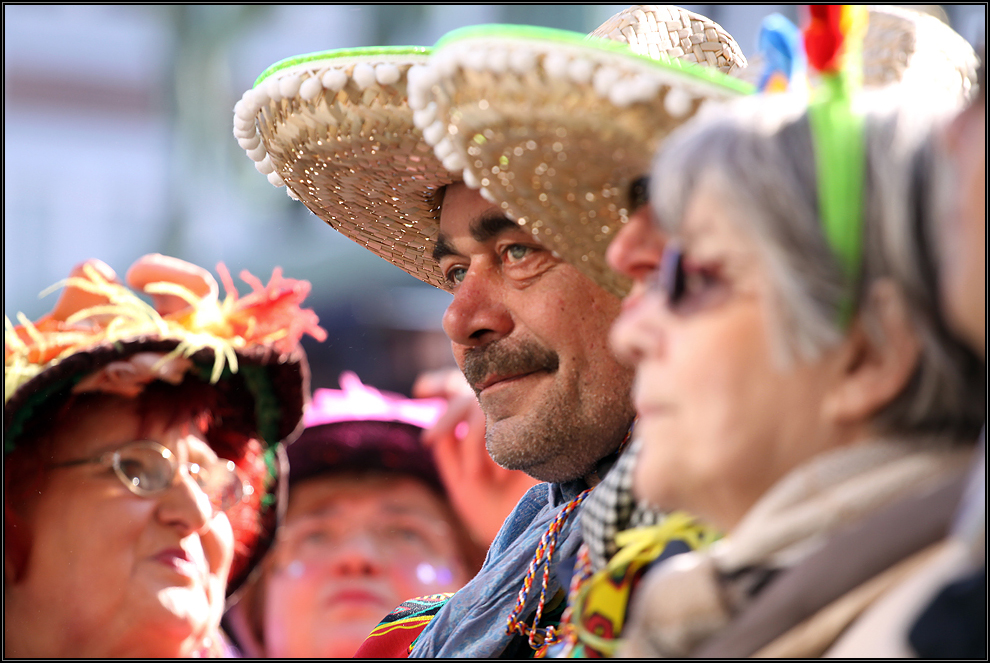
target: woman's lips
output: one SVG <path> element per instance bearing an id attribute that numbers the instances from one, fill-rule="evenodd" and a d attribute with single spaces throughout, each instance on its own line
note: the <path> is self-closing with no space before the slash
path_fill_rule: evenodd
<path id="1" fill-rule="evenodd" d="M 331 593 L 326 602 L 332 607 L 347 604 L 365 604 L 384 605 L 389 602 L 380 594 L 366 589 L 356 588 L 347 588 Z"/>
<path id="2" fill-rule="evenodd" d="M 204 575 L 199 567 L 191 558 L 188 553 L 180 548 L 170 548 L 162 551 L 153 557 L 154 560 L 162 564 L 178 574 L 193 579 L 199 579 Z"/>

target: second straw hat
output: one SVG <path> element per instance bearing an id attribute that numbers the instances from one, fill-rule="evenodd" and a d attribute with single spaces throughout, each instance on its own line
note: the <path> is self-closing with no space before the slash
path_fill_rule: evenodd
<path id="1" fill-rule="evenodd" d="M 439 229 L 439 215 L 443 186 L 461 179 L 460 168 L 446 169 L 413 121 L 414 114 L 408 103 L 408 88 L 422 78 L 431 50 L 425 47 L 374 47 L 320 52 L 286 59 L 266 69 L 234 108 L 234 135 L 260 172 L 341 233 L 428 284 L 449 289 L 432 255 Z M 675 7 L 634 6 L 617 14 L 593 33 L 626 43 L 653 58 L 679 58 L 691 62 L 701 61 L 728 72 L 746 64 L 738 45 L 717 25 L 704 17 Z"/>
<path id="2" fill-rule="evenodd" d="M 664 137 L 695 114 L 706 101 L 725 101 L 752 92 L 752 87 L 712 68 L 673 61 L 655 60 L 632 53 L 627 47 L 602 40 L 590 40 L 562 31 L 514 26 L 486 26 L 458 30 L 439 42 L 421 84 L 410 87 L 410 103 L 417 109 L 416 122 L 446 166 L 461 170 L 462 180 L 500 208 L 541 242 L 609 291 L 621 297 L 629 288 L 628 280 L 607 268 L 604 249 L 633 210 L 630 193 L 635 182 L 648 171 L 653 154 Z"/>
<path id="3" fill-rule="evenodd" d="M 606 266 L 604 249 L 634 209 L 631 194 L 634 183 L 648 171 L 653 154 L 664 137 L 695 114 L 704 103 L 729 100 L 753 92 L 752 86 L 724 74 L 745 63 L 734 42 L 720 27 L 698 15 L 677 8 L 653 7 L 618 14 L 593 35 L 629 34 L 628 45 L 551 29 L 516 26 L 481 26 L 454 31 L 437 43 L 425 73 L 409 86 L 410 103 L 417 112 L 415 121 L 444 163 L 537 239 L 606 289 L 621 297 L 629 289 L 629 281 Z M 658 26 L 663 26 L 663 39 L 648 39 L 644 35 L 656 36 Z"/>

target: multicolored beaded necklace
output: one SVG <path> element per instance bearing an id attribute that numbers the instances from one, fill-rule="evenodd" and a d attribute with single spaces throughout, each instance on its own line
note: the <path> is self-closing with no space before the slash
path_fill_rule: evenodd
<path id="1" fill-rule="evenodd" d="M 562 641 L 557 629 L 552 625 L 542 628 L 538 627 L 544 610 L 553 554 L 556 548 L 559 532 L 568 517 L 584 500 L 590 493 L 593 488 L 587 488 L 565 505 L 558 514 L 542 537 L 526 575 L 515 606 L 507 619 L 506 634 L 516 634 L 527 637 L 529 646 L 536 651 L 537 659 L 550 646 Z M 543 573 L 540 597 L 532 625 L 525 624 L 521 617 L 537 571 L 541 564 L 545 564 Z M 588 572 L 586 560 L 579 571 L 573 577 L 569 594 L 575 590 L 575 583 L 579 584 Z M 618 456 L 627 446 L 632 436 L 632 425 L 614 454 Z"/>

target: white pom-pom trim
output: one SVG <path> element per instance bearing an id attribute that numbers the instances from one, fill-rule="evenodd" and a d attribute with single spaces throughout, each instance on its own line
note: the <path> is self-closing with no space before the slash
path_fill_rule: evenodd
<path id="1" fill-rule="evenodd" d="M 267 154 L 261 161 L 256 162 L 255 166 L 258 171 L 259 172 L 265 175 L 267 175 L 274 172 L 274 166 Z"/>
<path id="2" fill-rule="evenodd" d="M 602 97 L 608 97 L 611 88 L 615 83 L 618 77 L 616 70 L 602 66 L 594 74 L 592 78 L 592 85 L 597 94 Z"/>
<path id="3" fill-rule="evenodd" d="M 279 91 L 283 98 L 294 98 L 298 94 L 301 84 L 301 80 L 298 76 L 290 75 L 283 78 L 279 81 Z"/>
<path id="4" fill-rule="evenodd" d="M 299 91 L 299 96 L 306 101 L 311 101 L 319 95 L 323 88 L 321 81 L 315 77 L 309 77 L 301 85 Z"/>
<path id="5" fill-rule="evenodd" d="M 292 199 L 296 201 L 300 201 L 300 198 L 290 187 L 286 186 L 286 192 L 288 196 Z"/>
<path id="6" fill-rule="evenodd" d="M 269 103 L 269 99 L 263 87 L 253 88 L 245 93 L 244 98 L 253 117 L 261 108 Z"/>
<path id="7" fill-rule="evenodd" d="M 564 54 L 557 52 L 553 52 L 546 55 L 543 60 L 543 69 L 550 78 L 557 79 L 563 79 L 566 77 L 569 64 L 569 58 Z"/>
<path id="8" fill-rule="evenodd" d="M 620 108 L 626 107 L 632 104 L 637 94 L 633 81 L 627 80 L 616 81 L 609 91 L 608 96 L 609 100 L 616 106 Z"/>
<path id="9" fill-rule="evenodd" d="M 505 73 L 509 67 L 509 54 L 505 49 L 496 47 L 491 49 L 488 64 L 488 68 L 492 71 L 498 73 Z"/>
<path id="10" fill-rule="evenodd" d="M 674 118 L 678 118 L 682 117 L 689 112 L 691 104 L 691 97 L 685 92 L 677 88 L 669 88 L 664 98 L 664 106 L 667 112 Z"/>
<path id="11" fill-rule="evenodd" d="M 484 199 L 493 204 L 497 204 L 496 198 L 485 188 L 480 188 L 480 194 Z"/>
<path id="12" fill-rule="evenodd" d="M 247 128 L 240 128 L 235 126 L 233 130 L 233 134 L 237 139 L 246 138 L 250 138 L 257 135 L 256 127 L 253 125 Z"/>
<path id="13" fill-rule="evenodd" d="M 463 181 L 469 188 L 476 189 L 480 188 L 480 182 L 471 170 L 467 169 L 463 169 Z"/>
<path id="14" fill-rule="evenodd" d="M 399 81 L 401 76 L 401 72 L 397 66 L 391 63 L 382 63 L 375 66 L 375 78 L 380 85 L 393 85 Z"/>
<path id="15" fill-rule="evenodd" d="M 464 169 L 466 165 L 461 157 L 461 155 L 455 152 L 450 154 L 442 160 L 442 164 L 448 171 L 456 173 Z"/>
<path id="16" fill-rule="evenodd" d="M 331 68 L 322 76 L 322 83 L 325 88 L 330 90 L 337 91 L 341 90 L 346 85 L 348 77 L 344 71 L 338 68 Z"/>
<path id="17" fill-rule="evenodd" d="M 512 52 L 509 56 L 509 67 L 518 73 L 526 73 L 532 70 L 535 65 L 535 56 L 529 49 L 521 48 Z"/>
<path id="18" fill-rule="evenodd" d="M 275 79 L 270 79 L 265 85 L 265 90 L 269 98 L 273 101 L 277 102 L 281 100 L 282 98 L 279 81 Z"/>
<path id="19" fill-rule="evenodd" d="M 576 58 L 569 63 L 568 68 L 568 73 L 572 81 L 578 84 L 587 84 L 592 78 L 594 71 L 594 65 L 587 60 L 580 58 Z"/>
<path id="20" fill-rule="evenodd" d="M 429 145 L 434 146 L 445 136 L 445 127 L 439 120 L 434 122 L 422 130 L 424 138 Z"/>
<path id="21" fill-rule="evenodd" d="M 410 93 L 414 92 L 421 94 L 429 93 L 430 88 L 438 82 L 438 72 L 431 67 L 426 65 L 414 65 L 407 71 L 407 89 Z"/>
<path id="22" fill-rule="evenodd" d="M 440 77 L 447 77 L 451 76 L 456 72 L 460 65 L 453 53 L 440 51 L 432 56 L 434 59 L 431 66 L 435 66 Z"/>
<path id="23" fill-rule="evenodd" d="M 256 148 L 260 145 L 260 135 L 256 134 L 252 137 L 248 138 L 238 138 L 238 143 L 241 148 L 245 150 L 252 150 Z"/>
<path id="24" fill-rule="evenodd" d="M 375 83 L 375 72 L 373 67 L 367 63 L 359 63 L 353 68 L 352 77 L 359 89 L 363 90 L 366 89 Z"/>
<path id="25" fill-rule="evenodd" d="M 441 160 L 441 161 L 454 151 L 456 147 L 452 140 L 449 137 L 445 136 L 434 147 L 434 152 L 437 158 Z"/>
<path id="26" fill-rule="evenodd" d="M 423 109 L 413 111 L 413 121 L 416 127 L 421 129 L 430 125 L 436 120 L 437 114 L 437 106 L 435 102 L 430 102 Z"/>
<path id="27" fill-rule="evenodd" d="M 461 61 L 465 67 L 477 71 L 485 71 L 487 67 L 488 54 L 487 50 L 483 48 L 467 51 L 461 55 Z"/>
<path id="28" fill-rule="evenodd" d="M 273 171 L 267 175 L 267 179 L 272 185 L 276 187 L 280 187 L 285 186 L 285 182 L 278 173 Z"/>
<path id="29" fill-rule="evenodd" d="M 264 160 L 267 155 L 267 151 L 264 145 L 259 140 L 259 145 L 254 148 L 246 149 L 247 156 L 253 161 L 258 162 Z"/>
<path id="30" fill-rule="evenodd" d="M 254 115 L 247 112 L 246 104 L 243 98 L 234 105 L 233 111 L 236 118 L 250 119 Z"/>

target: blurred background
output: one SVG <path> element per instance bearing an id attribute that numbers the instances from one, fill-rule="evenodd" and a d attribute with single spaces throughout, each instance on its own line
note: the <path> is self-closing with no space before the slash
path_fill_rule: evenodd
<path id="1" fill-rule="evenodd" d="M 286 57 L 319 50 L 374 45 L 431 45 L 448 30 L 479 23 L 518 23 L 589 32 L 626 5 L 388 5 L 272 6 L 254 5 L 84 6 L 4 5 L 4 312 L 12 321 L 19 310 L 33 320 L 51 309 L 57 294 L 40 300 L 37 293 L 64 277 L 76 263 L 99 256 L 122 276 L 137 257 L 153 251 L 176 256 L 211 269 L 222 260 L 236 277 L 243 268 L 267 282 L 274 266 L 282 266 L 286 276 L 310 280 L 314 289 L 306 304 L 315 308 L 330 336 L 326 344 L 304 341 L 313 366 L 313 387 L 336 387 L 340 370 L 355 370 L 367 384 L 407 394 L 419 371 L 453 365 L 449 343 L 439 324 L 450 295 L 422 283 L 335 232 L 257 172 L 232 135 L 232 107 L 265 68 Z M 760 21 L 775 10 L 798 22 L 798 6 L 681 5 L 715 20 L 737 39 L 747 57 L 754 53 Z M 973 44 L 984 40 L 985 5 L 913 6 L 938 15 Z"/>

